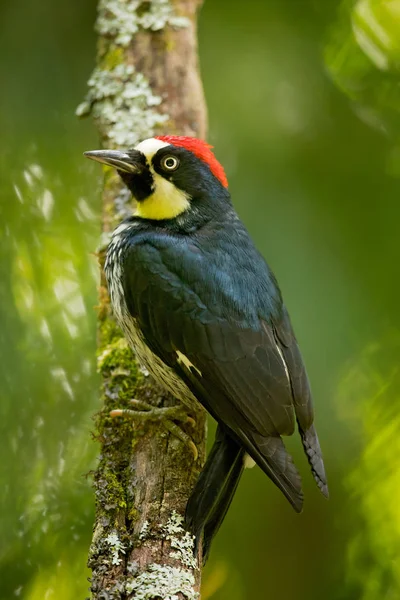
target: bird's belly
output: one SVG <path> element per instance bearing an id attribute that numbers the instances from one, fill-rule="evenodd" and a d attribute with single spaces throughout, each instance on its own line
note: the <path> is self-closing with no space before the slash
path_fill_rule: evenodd
<path id="1" fill-rule="evenodd" d="M 140 330 L 137 325 L 136 320 L 130 316 L 125 320 L 119 323 L 123 331 L 141 366 L 145 369 L 168 391 L 190 409 L 195 411 L 199 409 L 199 403 L 181 378 L 157 356 L 152 352 L 144 341 Z"/>
<path id="2" fill-rule="evenodd" d="M 156 355 L 152 351 L 146 344 L 142 333 L 135 318 L 130 314 L 126 305 L 121 278 L 121 273 L 119 265 L 109 263 L 109 267 L 106 272 L 112 307 L 117 321 L 123 331 L 128 342 L 135 354 L 141 366 L 146 370 L 170 393 L 193 411 L 199 410 L 200 404 L 180 377 Z"/>

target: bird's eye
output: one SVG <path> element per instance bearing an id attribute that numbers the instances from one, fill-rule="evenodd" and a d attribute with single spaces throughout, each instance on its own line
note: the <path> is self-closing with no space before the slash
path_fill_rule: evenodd
<path id="1" fill-rule="evenodd" d="M 165 170 L 172 171 L 176 169 L 179 165 L 179 161 L 176 157 L 172 156 L 166 156 L 162 161 L 161 165 Z"/>

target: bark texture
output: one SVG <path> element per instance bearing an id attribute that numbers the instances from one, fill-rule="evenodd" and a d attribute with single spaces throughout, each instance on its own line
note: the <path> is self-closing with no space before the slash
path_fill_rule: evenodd
<path id="1" fill-rule="evenodd" d="M 117 408 L 129 408 L 129 400 L 135 398 L 159 406 L 175 404 L 150 377 L 141 371 L 112 317 L 103 275 L 100 290 L 98 367 L 102 377 L 103 406 L 96 418 L 96 436 L 100 444 L 100 459 L 94 475 L 96 514 L 88 565 L 92 569 L 91 590 L 93 599 L 173 599 L 192 600 L 198 598 L 201 574 L 192 553 L 192 539 L 182 528 L 182 519 L 189 494 L 205 461 L 205 412 L 196 415 L 196 427 L 187 426 L 186 431 L 197 445 L 199 456 L 196 462 L 190 449 L 166 430 L 162 423 L 134 421 L 124 418 L 111 419 L 108 412 Z M 202 0 L 100 0 L 97 27 L 99 38 L 97 66 L 89 82 L 88 96 L 77 112 L 81 116 L 91 112 L 99 129 L 102 146 L 123 148 L 155 134 L 179 134 L 205 137 L 206 112 L 198 66 L 196 31 L 196 18 Z M 107 241 L 107 233 L 132 210 L 131 201 L 115 173 L 107 167 L 104 171 L 103 204 L 103 247 Z M 104 247 L 99 250 L 100 266 L 104 261 Z"/>

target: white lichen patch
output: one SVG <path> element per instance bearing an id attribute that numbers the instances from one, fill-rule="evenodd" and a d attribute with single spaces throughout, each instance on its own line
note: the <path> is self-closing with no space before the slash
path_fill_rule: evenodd
<path id="1" fill-rule="evenodd" d="M 175 511 L 173 511 L 170 518 L 168 519 L 167 523 L 164 527 L 165 532 L 168 536 L 172 536 L 181 534 L 185 532 L 183 525 L 184 520 L 182 515 L 181 515 Z"/>
<path id="2" fill-rule="evenodd" d="M 158 565 L 154 563 L 148 566 L 148 570 L 142 573 L 137 577 L 126 583 L 126 592 L 134 595 L 135 600 L 154 600 L 154 598 L 161 598 L 164 600 L 179 600 L 179 593 L 187 600 L 198 600 L 199 594 L 194 590 L 195 580 L 193 574 L 189 571 L 175 567 Z"/>
<path id="3" fill-rule="evenodd" d="M 147 520 L 145 520 L 140 531 L 139 536 L 139 540 L 143 541 L 148 537 L 149 533 L 149 521 Z"/>
<path id="4" fill-rule="evenodd" d="M 194 546 L 195 540 L 194 536 L 184 529 L 183 524 L 184 518 L 175 511 L 173 511 L 171 516 L 164 528 L 165 539 L 169 541 L 173 550 L 169 555 L 179 561 L 184 565 L 193 569 L 198 568 L 197 560 L 194 554 Z"/>
<path id="5" fill-rule="evenodd" d="M 125 549 L 123 544 L 119 538 L 116 532 L 114 532 L 105 537 L 105 542 L 110 546 L 112 557 L 112 565 L 118 565 L 123 561 L 118 554 L 125 554 Z"/>
<path id="6" fill-rule="evenodd" d="M 143 74 L 136 72 L 132 65 L 121 64 L 109 70 L 103 70 L 97 67 L 88 82 L 89 90 L 85 100 L 78 108 L 76 112 L 77 116 L 83 116 L 92 111 L 94 117 L 100 121 L 102 130 L 105 131 L 110 141 L 110 145 L 123 149 L 133 147 L 142 139 L 153 135 L 155 128 L 164 124 L 169 119 L 168 115 L 157 112 L 154 107 L 161 105 L 161 97 L 154 95 L 148 82 Z"/>
<path id="7" fill-rule="evenodd" d="M 166 114 L 162 114 L 154 108 L 162 103 L 162 98 L 153 93 L 147 79 L 132 66 L 122 62 L 127 57 L 121 57 L 121 63 L 109 69 L 96 67 L 88 83 L 89 90 L 85 100 L 78 107 L 76 111 L 77 116 L 85 116 L 92 111 L 95 118 L 99 119 L 101 130 L 109 137 L 110 146 L 125 149 L 135 146 L 140 140 L 153 136 L 155 129 L 163 125 L 170 117 Z M 96 28 L 99 34 L 110 39 L 110 52 L 128 46 L 135 34 L 140 30 L 159 31 L 167 25 L 178 27 L 186 27 L 190 23 L 189 19 L 175 14 L 174 8 L 170 0 L 100 0 Z"/>
<path id="8" fill-rule="evenodd" d="M 96 29 L 99 34 L 113 37 L 115 44 L 126 47 L 130 43 L 134 35 L 141 29 L 156 31 L 163 29 L 167 24 L 176 27 L 184 27 L 188 26 L 189 22 L 187 18 L 176 15 L 172 6 L 170 0 L 99 0 L 98 17 L 96 23 Z"/>

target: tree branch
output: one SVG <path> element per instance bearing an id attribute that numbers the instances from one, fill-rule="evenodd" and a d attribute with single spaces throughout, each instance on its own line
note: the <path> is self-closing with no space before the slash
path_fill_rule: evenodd
<path id="1" fill-rule="evenodd" d="M 101 446 L 99 463 L 94 475 L 96 514 L 88 565 L 92 569 L 91 588 L 93 599 L 180 599 L 193 600 L 198 597 L 201 575 L 193 556 L 193 540 L 183 529 L 181 523 L 187 500 L 204 462 L 206 417 L 204 411 L 196 415 L 196 426 L 185 429 L 199 449 L 199 459 L 195 461 L 189 448 L 168 432 L 162 424 L 109 418 L 111 409 L 129 408 L 129 400 L 135 398 L 159 406 L 167 406 L 175 403 L 138 366 L 112 316 L 103 275 L 100 290 L 98 367 L 102 377 L 103 408 L 96 418 L 96 436 Z M 202 0 L 100 0 L 96 28 L 99 34 L 97 66 L 90 79 L 87 97 L 77 110 L 79 117 L 92 113 L 98 128 L 103 147 L 131 148 L 141 140 L 158 133 L 205 136 L 206 111 L 198 67 L 196 32 L 196 16 Z M 110 231 L 132 211 L 131 200 L 114 171 L 105 168 L 103 194 L 103 247 Z M 99 252 L 100 265 L 104 260 L 104 247 Z"/>

